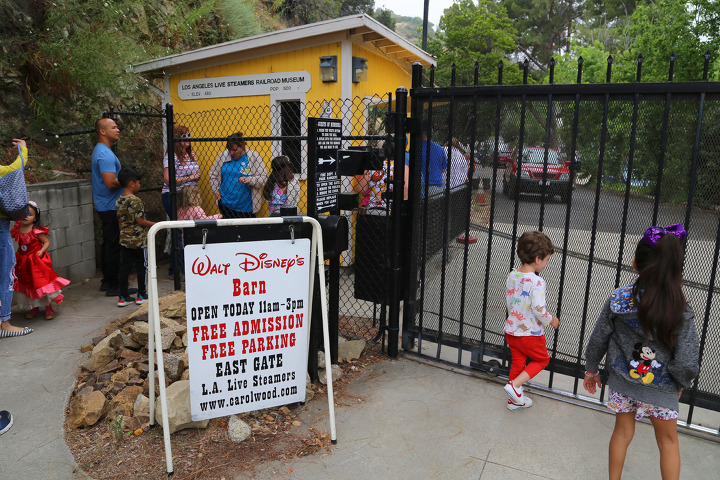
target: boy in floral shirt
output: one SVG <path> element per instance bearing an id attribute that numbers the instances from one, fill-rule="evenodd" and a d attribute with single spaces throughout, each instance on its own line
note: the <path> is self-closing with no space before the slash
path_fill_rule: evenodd
<path id="1" fill-rule="evenodd" d="M 535 376 L 547 366 L 550 359 L 547 350 L 543 327 L 549 323 L 554 329 L 558 329 L 559 319 L 551 315 L 546 308 L 546 285 L 544 280 L 538 275 L 547 265 L 555 247 L 548 237 L 539 231 L 530 231 L 522 234 L 518 241 L 517 253 L 523 265 L 509 273 L 506 284 L 506 295 L 508 315 L 504 329 L 506 340 L 512 355 L 509 381 L 504 388 L 509 397 L 506 408 L 513 410 L 530 407 L 533 401 L 524 395 L 522 385 Z M 525 366 L 529 357 L 532 361 Z"/>
<path id="2" fill-rule="evenodd" d="M 139 192 L 141 176 L 135 168 L 122 168 L 118 174 L 118 180 L 123 188 L 123 192 L 116 202 L 116 207 L 120 230 L 119 242 L 121 247 L 119 277 L 119 291 L 118 307 L 123 307 L 130 303 L 134 302 L 139 305 L 143 304 L 147 298 L 146 282 L 147 268 L 147 229 L 156 223 L 145 220 L 144 206 L 142 200 L 134 194 Z M 134 264 L 138 280 L 138 296 L 134 299 L 128 295 L 128 278 Z"/>

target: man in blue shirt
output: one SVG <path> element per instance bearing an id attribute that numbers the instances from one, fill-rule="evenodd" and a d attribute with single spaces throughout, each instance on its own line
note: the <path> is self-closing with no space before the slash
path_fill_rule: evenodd
<path id="1" fill-rule="evenodd" d="M 122 188 L 117 178 L 117 174 L 121 168 L 119 160 L 111 148 L 120 136 L 120 131 L 115 121 L 108 118 L 102 118 L 96 121 L 95 128 L 98 135 L 98 142 L 93 150 L 91 162 L 92 168 L 92 186 L 95 209 L 101 221 L 102 231 L 101 264 L 103 275 L 100 289 L 106 291 L 106 296 L 117 296 L 119 292 L 118 287 L 119 259 L 120 254 L 119 235 L 119 226 L 116 211 L 116 201 L 122 192 Z"/>
<path id="2" fill-rule="evenodd" d="M 427 168 L 428 186 L 429 197 L 442 193 L 444 185 L 444 172 L 446 171 L 448 162 L 444 147 L 435 142 L 428 141 L 427 128 L 423 127 L 422 133 L 423 139 L 421 153 L 421 181 L 420 186 L 421 190 L 420 195 L 423 199 L 425 195 L 426 171 Z M 409 166 L 409 155 L 406 155 L 406 166 Z M 428 166 L 428 149 L 429 151 L 429 168 Z"/>

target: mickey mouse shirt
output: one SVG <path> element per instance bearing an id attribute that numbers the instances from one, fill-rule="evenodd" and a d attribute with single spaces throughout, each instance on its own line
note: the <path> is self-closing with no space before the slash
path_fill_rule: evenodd
<path id="1" fill-rule="evenodd" d="M 506 296 L 508 316 L 506 320 L 504 331 L 507 335 L 520 336 L 539 336 L 544 335 L 543 326 L 547 324 L 552 320 L 552 315 L 546 310 L 546 284 L 544 280 L 534 273 L 522 273 L 515 269 L 509 273 L 506 284 Z"/>
<path id="2" fill-rule="evenodd" d="M 685 308 L 675 350 L 671 352 L 664 348 L 652 338 L 647 339 L 637 314 L 637 307 L 632 297 L 633 284 L 616 289 L 605 303 L 591 335 L 585 353 L 587 371 L 594 372 L 598 371 L 600 361 L 605 357 L 605 367 L 609 374 L 607 385 L 615 391 L 645 403 L 678 411 L 678 391 L 691 387 L 694 379 L 699 371 L 699 342 L 693 311 L 689 305 Z"/>

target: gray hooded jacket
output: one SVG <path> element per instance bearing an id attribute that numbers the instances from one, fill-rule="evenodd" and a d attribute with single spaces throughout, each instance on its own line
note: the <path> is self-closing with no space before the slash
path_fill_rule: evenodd
<path id="1" fill-rule="evenodd" d="M 633 305 L 632 292 L 633 285 L 627 285 L 614 291 L 606 302 L 596 323 L 585 352 L 587 372 L 597 372 L 600 361 L 606 356 L 605 367 L 609 374 L 607 385 L 614 390 L 640 401 L 662 407 L 678 410 L 678 392 L 683 389 L 690 388 L 699 371 L 699 342 L 692 309 L 688 305 L 683 315 L 683 326 L 679 332 L 675 349 L 671 352 L 662 347 L 652 338 L 646 339 L 637 314 L 637 307 Z"/>

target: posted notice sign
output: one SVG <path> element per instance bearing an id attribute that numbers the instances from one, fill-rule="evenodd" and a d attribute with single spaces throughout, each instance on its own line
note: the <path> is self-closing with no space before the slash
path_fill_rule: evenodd
<path id="1" fill-rule="evenodd" d="M 305 400 L 309 319 L 307 314 L 309 287 L 310 239 L 269 241 L 185 246 L 186 300 L 191 413 L 193 420 L 208 419 Z"/>

